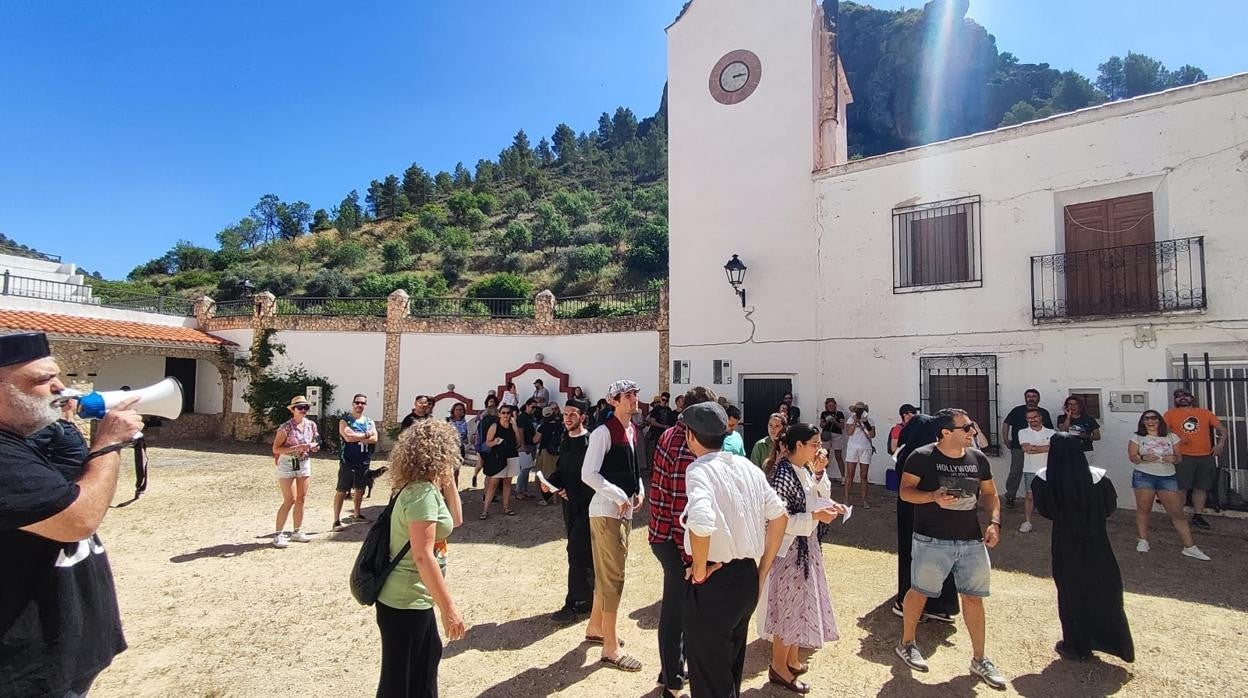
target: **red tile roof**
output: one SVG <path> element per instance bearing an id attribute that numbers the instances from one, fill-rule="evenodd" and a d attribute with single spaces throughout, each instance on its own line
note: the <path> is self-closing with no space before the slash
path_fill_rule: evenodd
<path id="1" fill-rule="evenodd" d="M 0 328 L 27 331 L 40 331 L 53 335 L 67 335 L 73 337 L 128 340 L 142 343 L 209 348 L 220 346 L 233 346 L 231 342 L 192 328 L 177 326 L 165 326 L 139 322 L 74 316 L 48 313 L 0 309 Z"/>

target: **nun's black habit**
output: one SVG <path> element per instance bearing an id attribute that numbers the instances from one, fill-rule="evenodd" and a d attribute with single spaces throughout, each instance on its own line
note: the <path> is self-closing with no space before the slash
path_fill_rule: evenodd
<path id="1" fill-rule="evenodd" d="M 1080 438 L 1061 433 L 1052 438 L 1046 466 L 1031 483 L 1036 511 L 1053 522 L 1051 545 L 1052 571 L 1058 594 L 1058 610 L 1064 636 L 1056 649 L 1065 658 L 1088 658 L 1094 650 L 1114 655 L 1128 662 L 1134 661 L 1134 647 L 1123 605 L 1123 588 L 1120 571 L 1111 547 L 1106 528 L 1106 519 L 1116 508 L 1116 493 L 1104 470 L 1088 466 Z"/>

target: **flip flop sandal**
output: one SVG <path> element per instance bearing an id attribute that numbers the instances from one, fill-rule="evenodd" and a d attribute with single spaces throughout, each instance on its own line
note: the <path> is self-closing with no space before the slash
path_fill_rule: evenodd
<path id="1" fill-rule="evenodd" d="M 485 520 L 489 518 L 489 516 L 488 512 L 483 512 L 478 516 L 479 520 Z"/>
<path id="2" fill-rule="evenodd" d="M 516 512 L 513 510 L 509 509 L 504 511 L 504 514 L 508 516 L 515 516 Z"/>
<path id="3" fill-rule="evenodd" d="M 594 645 L 598 645 L 600 646 L 604 644 L 604 638 L 601 636 L 597 636 L 585 635 L 584 641 Z M 621 648 L 625 645 L 625 641 L 621 639 L 616 640 Z"/>
<path id="4" fill-rule="evenodd" d="M 629 655 L 625 654 L 614 660 L 604 657 L 600 658 L 600 662 L 611 666 L 622 671 L 629 672 L 637 672 L 642 669 L 642 665 L 640 661 Z"/>

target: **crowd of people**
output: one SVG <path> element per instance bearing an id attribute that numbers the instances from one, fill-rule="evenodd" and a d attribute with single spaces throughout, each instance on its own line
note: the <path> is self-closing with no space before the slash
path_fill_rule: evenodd
<path id="1" fill-rule="evenodd" d="M 578 388 L 559 406 L 539 380 L 523 403 L 512 383 L 474 415 L 457 402 L 443 419 L 433 418 L 434 399 L 418 395 L 388 459 L 393 504 L 385 512 L 393 569 L 386 575 L 374 606 L 382 645 L 379 696 L 435 696 L 443 639 L 464 639 L 467 627 L 446 583 L 447 541 L 464 521 L 458 470 L 475 459 L 472 489 L 483 471 L 481 519 L 487 518 L 497 493 L 505 515 L 515 515 L 512 501 L 533 498 L 541 506 L 560 504 L 567 541 L 567 592 L 554 622 L 585 622 L 585 641 L 601 646 L 600 665 L 632 673 L 645 668 L 618 634 L 632 522 L 639 515 L 647 520 L 647 542 L 663 573 L 656 678 L 666 696 L 738 696 L 750 621 L 771 645 L 768 681 L 800 695 L 815 690 L 803 680 L 817 649 L 840 638 L 821 542 L 830 523 L 852 516 L 851 496 L 867 506 L 866 471 L 873 459 L 877 424 L 863 402 L 842 413 L 830 398 L 816 423 L 803 422 L 790 394 L 768 418 L 767 431 L 747 452 L 736 431 L 741 411 L 706 388 L 655 396 L 643 414 L 636 382 L 617 380 L 595 407 Z M 892 610 L 903 619 L 894 652 L 913 671 L 929 671 L 917 641 L 921 621 L 951 622 L 962 614 L 971 642 L 970 671 L 996 689 L 1007 686 L 1004 674 L 987 655 L 985 617 L 992 576 L 989 550 L 1001 543 L 1001 507 L 1015 507 L 1021 485 L 1024 501 L 1023 535 L 1033 531 L 1033 513 L 1052 520 L 1052 564 L 1062 636 L 1053 649 L 1063 659 L 1079 661 L 1101 651 L 1133 662 L 1135 650 L 1123 605 L 1121 576 L 1105 528 L 1118 500 L 1106 471 L 1088 463 L 1101 429 L 1078 398 L 1067 399 L 1055 425 L 1032 388 L 1003 421 L 1001 434 L 1012 455 L 1005 491 L 998 493 L 986 455 L 984 430 L 962 409 L 949 408 L 930 415 L 904 404 L 885 445 L 896 463 L 899 589 Z M 116 490 L 120 450 L 132 444 L 143 423 L 128 401 L 111 410 L 94 428 L 89 445 L 65 413 L 58 368 L 43 334 L 0 336 L 0 552 L 15 564 L 3 585 L 2 688 L 16 695 L 85 696 L 97 674 L 125 647 L 107 554 L 96 532 Z M 1183 543 L 1182 555 L 1205 561 L 1191 530 L 1210 527 L 1202 514 L 1214 459 L 1226 446 L 1226 429 L 1181 388 L 1170 411 L 1145 411 L 1123 452 L 1132 465 L 1139 553 L 1149 553 L 1148 512 L 1160 500 Z M 276 430 L 272 450 L 282 503 L 277 513 L 274 546 L 307 541 L 303 518 L 312 458 L 322 443 L 304 395 L 289 401 L 290 418 Z M 341 446 L 334 504 L 334 526 L 365 520 L 360 503 L 382 470 L 370 468 L 378 424 L 366 416 L 368 397 L 358 393 L 338 426 Z M 1192 497 L 1194 515 L 1183 515 L 1184 489 Z M 349 496 L 353 514 L 338 518 Z"/>

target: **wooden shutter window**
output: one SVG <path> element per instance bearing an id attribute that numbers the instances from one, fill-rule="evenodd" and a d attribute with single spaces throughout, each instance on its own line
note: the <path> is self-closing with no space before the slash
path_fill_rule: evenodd
<path id="1" fill-rule="evenodd" d="M 967 214 L 963 210 L 955 213 L 910 220 L 910 237 L 911 285 L 929 285 L 960 282 L 971 280 L 968 235 Z"/>

